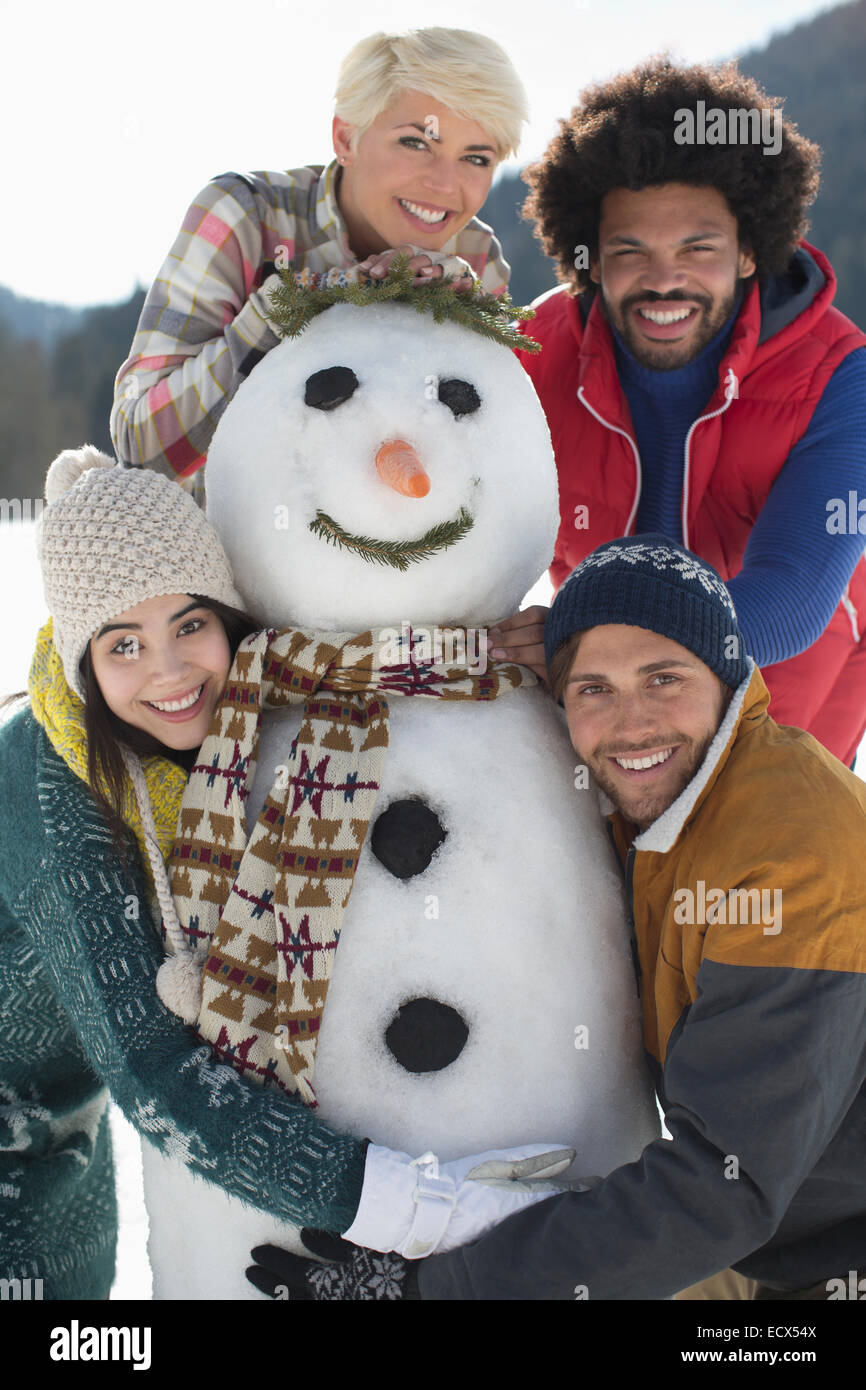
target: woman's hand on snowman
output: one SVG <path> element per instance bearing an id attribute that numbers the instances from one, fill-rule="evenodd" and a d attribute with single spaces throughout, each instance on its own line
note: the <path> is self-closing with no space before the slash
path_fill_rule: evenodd
<path id="1" fill-rule="evenodd" d="M 365 258 L 359 265 L 371 278 L 380 279 L 386 275 L 394 259 L 399 255 L 410 255 L 409 267 L 414 273 L 413 286 L 418 287 L 448 275 L 455 276 L 451 287 L 460 293 L 472 289 L 475 283 L 475 277 L 467 262 L 457 256 L 436 252 L 429 252 L 410 244 L 405 244 Z"/>
<path id="2" fill-rule="evenodd" d="M 260 1291 L 275 1300 L 304 1301 L 391 1301 L 419 1299 L 417 1266 L 397 1255 L 372 1251 L 358 1246 L 328 1232 L 304 1228 L 300 1233 L 301 1242 L 312 1258 L 305 1258 L 273 1245 L 258 1246 L 250 1252 L 255 1264 L 246 1270 L 246 1278 Z"/>
<path id="3" fill-rule="evenodd" d="M 550 1180 L 559 1177 L 574 1161 L 575 1150 L 540 1144 L 487 1152 L 441 1163 L 432 1152 L 413 1160 L 406 1154 L 371 1144 L 367 1150 L 361 1200 L 352 1224 L 343 1234 L 346 1240 L 378 1252 L 397 1252 L 410 1260 L 448 1251 L 478 1238 L 503 1219 L 568 1187 Z"/>
<path id="4" fill-rule="evenodd" d="M 547 674 L 544 643 L 545 622 L 549 609 L 541 605 L 534 605 L 508 618 L 502 620 L 488 630 L 488 655 L 495 660 L 509 660 L 529 668 L 546 684 Z"/>

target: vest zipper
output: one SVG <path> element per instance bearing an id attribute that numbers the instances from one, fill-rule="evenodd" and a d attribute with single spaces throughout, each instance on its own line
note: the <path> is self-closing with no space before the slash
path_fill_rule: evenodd
<path id="1" fill-rule="evenodd" d="M 684 467 L 681 515 L 682 543 L 685 549 L 690 549 L 688 526 L 689 466 L 689 451 L 692 434 L 699 424 L 716 417 L 723 413 L 738 395 L 738 380 L 730 367 L 726 375 L 725 402 L 719 409 L 698 418 L 692 423 L 686 437 L 684 448 Z"/>
<path id="2" fill-rule="evenodd" d="M 693 422 L 686 437 L 684 448 L 684 478 L 681 511 L 681 524 L 684 548 L 689 548 L 687 512 L 689 487 L 689 448 L 692 435 L 697 425 L 723 413 L 738 395 L 738 380 L 730 367 L 726 376 L 725 402 L 719 409 L 700 417 Z M 593 408 L 584 395 L 584 389 L 581 385 L 577 392 L 577 397 L 584 406 L 603 426 L 619 434 L 628 441 L 633 453 L 636 467 L 636 488 L 633 502 L 623 535 L 628 536 L 636 516 L 642 485 L 642 472 L 639 454 L 636 443 L 628 433 L 608 421 L 597 411 Z"/>
<path id="3" fill-rule="evenodd" d="M 861 639 L 861 635 L 859 629 L 859 616 L 856 608 L 851 600 L 849 591 L 850 587 L 850 580 L 844 591 L 840 601 L 846 612 L 851 626 L 854 642 L 859 645 Z"/>
<path id="4" fill-rule="evenodd" d="M 636 443 L 628 433 L 603 418 L 589 403 L 583 393 L 584 389 L 581 385 L 577 392 L 577 397 L 584 406 L 602 425 L 625 438 L 631 447 L 634 457 L 636 469 L 636 487 L 633 503 L 623 535 L 628 536 L 636 516 L 642 485 L 642 472 L 639 454 Z"/>

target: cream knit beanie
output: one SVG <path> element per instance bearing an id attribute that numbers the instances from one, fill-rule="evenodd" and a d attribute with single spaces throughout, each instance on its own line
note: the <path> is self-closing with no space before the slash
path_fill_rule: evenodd
<path id="1" fill-rule="evenodd" d="M 123 467 L 88 444 L 79 449 L 63 451 L 49 468 L 45 486 L 46 505 L 37 521 L 36 540 L 47 606 L 53 618 L 54 643 L 61 658 L 68 684 L 83 698 L 78 664 L 95 632 L 117 615 L 151 598 L 174 593 L 197 594 L 243 610 L 245 603 L 234 587 L 231 572 L 218 535 L 189 494 L 168 477 L 149 470 Z"/>

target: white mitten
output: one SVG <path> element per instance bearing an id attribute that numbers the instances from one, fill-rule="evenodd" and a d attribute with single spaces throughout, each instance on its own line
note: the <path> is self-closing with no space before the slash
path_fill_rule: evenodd
<path id="1" fill-rule="evenodd" d="M 368 1147 L 361 1200 L 353 1224 L 342 1235 L 351 1242 L 381 1251 L 397 1251 L 408 1259 L 422 1258 L 436 1251 L 443 1252 L 478 1238 L 506 1217 L 569 1186 L 560 1187 L 548 1180 L 562 1174 L 574 1160 L 575 1150 L 537 1143 L 509 1150 L 492 1151 L 442 1163 L 430 1151 L 413 1161 L 409 1155 L 374 1145 Z"/>

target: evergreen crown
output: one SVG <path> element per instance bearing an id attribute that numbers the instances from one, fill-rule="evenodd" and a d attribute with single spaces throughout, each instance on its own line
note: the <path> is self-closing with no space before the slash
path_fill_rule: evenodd
<path id="1" fill-rule="evenodd" d="M 534 309 L 514 305 L 507 292 L 496 297 L 478 288 L 460 293 L 453 290 L 454 276 L 443 276 L 429 284 L 415 287 L 408 255 L 400 254 L 393 261 L 386 275 L 378 280 L 365 279 L 346 284 L 344 275 L 338 276 L 342 283 L 327 283 L 333 272 L 322 275 L 301 272 L 299 276 L 289 269 L 280 269 L 282 284 L 270 292 L 271 307 L 268 316 L 283 337 L 299 336 L 313 318 L 334 304 L 347 303 L 360 307 L 387 302 L 410 305 L 419 313 L 431 313 L 436 322 L 453 321 L 509 348 L 520 348 L 532 353 L 540 351 L 540 344 L 519 332 L 517 324 L 535 317 Z"/>

